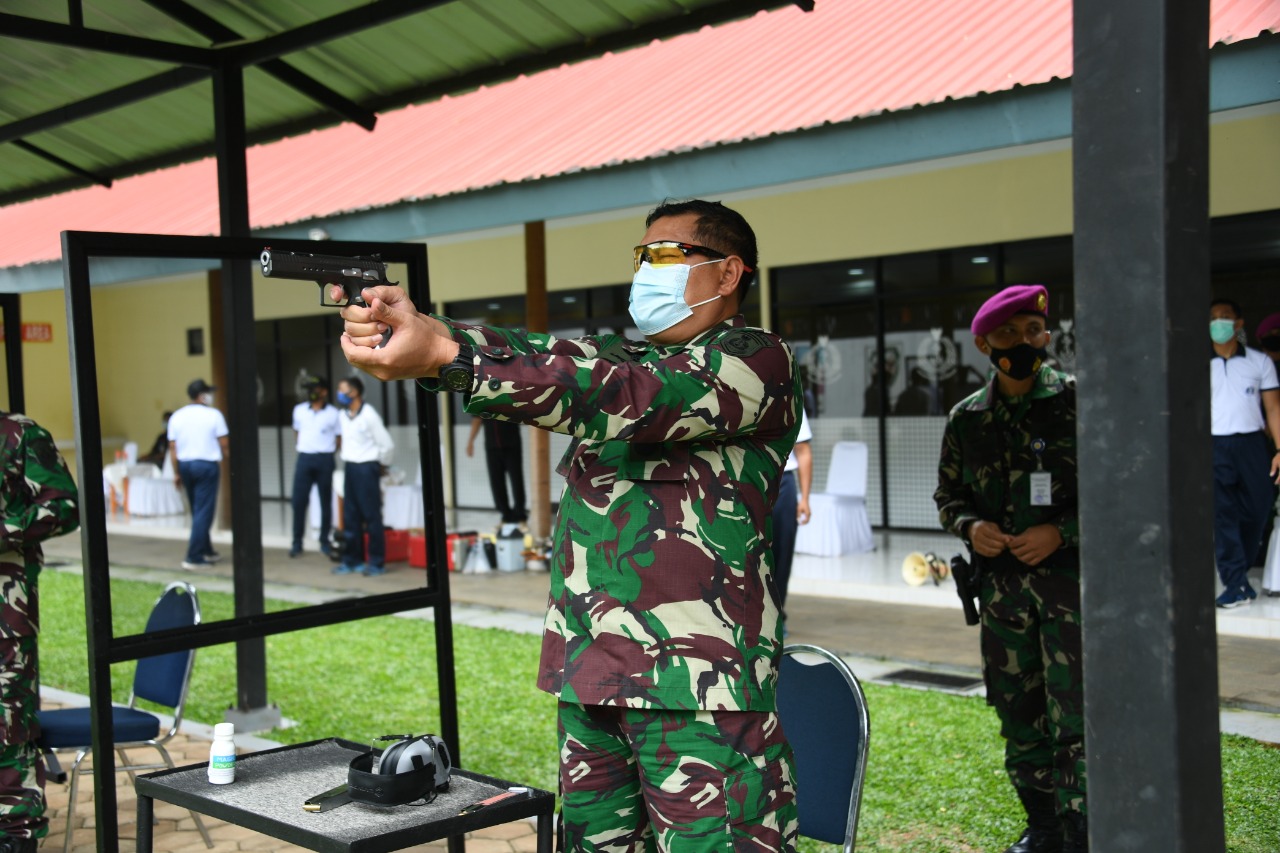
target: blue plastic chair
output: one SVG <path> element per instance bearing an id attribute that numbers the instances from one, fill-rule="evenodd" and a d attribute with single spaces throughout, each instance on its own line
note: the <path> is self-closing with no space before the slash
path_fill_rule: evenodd
<path id="1" fill-rule="evenodd" d="M 813 645 L 795 644 L 784 647 L 777 692 L 777 708 L 783 729 L 795 753 L 799 834 L 841 846 L 848 853 L 854 850 L 869 743 L 870 727 L 865 697 L 859 681 L 844 661 L 828 650 Z"/>
<path id="2" fill-rule="evenodd" d="M 182 650 L 137 660 L 132 690 L 127 706 L 112 706 L 114 747 L 120 760 L 116 770 L 128 772 L 132 781 L 138 770 L 171 769 L 175 766 L 164 745 L 176 735 L 181 724 L 195 655 L 195 650 Z M 38 745 L 45 752 L 76 749 L 76 756 L 69 773 L 70 786 L 64 851 L 71 851 L 78 782 L 84 759 L 91 754 L 91 708 L 83 707 L 38 712 L 41 729 Z M 196 589 L 189 583 L 175 582 L 168 586 L 153 607 L 145 629 L 147 633 L 199 625 L 201 617 Z M 164 764 L 130 764 L 125 750 L 144 746 L 156 748 Z M 172 709 L 173 722 L 165 733 L 161 733 L 162 721 L 157 715 L 134 707 L 140 698 Z M 208 848 L 213 845 L 200 816 L 191 812 L 196 824 Z"/>

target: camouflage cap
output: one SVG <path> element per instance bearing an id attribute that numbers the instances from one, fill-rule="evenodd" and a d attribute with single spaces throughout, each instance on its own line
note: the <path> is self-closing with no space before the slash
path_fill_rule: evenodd
<path id="1" fill-rule="evenodd" d="M 1047 318 L 1048 312 L 1047 289 L 1042 285 L 1013 285 L 999 292 L 984 302 L 975 315 L 971 325 L 971 332 L 976 336 L 985 336 L 1017 314 L 1037 314 Z"/>

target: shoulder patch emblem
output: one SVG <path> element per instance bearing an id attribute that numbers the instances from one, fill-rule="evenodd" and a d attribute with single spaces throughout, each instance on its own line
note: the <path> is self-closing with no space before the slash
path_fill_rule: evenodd
<path id="1" fill-rule="evenodd" d="M 767 334 L 759 330 L 753 329 L 736 329 L 731 331 L 718 341 L 717 345 L 730 355 L 739 358 L 748 358 L 762 349 L 772 347 L 774 343 Z"/>

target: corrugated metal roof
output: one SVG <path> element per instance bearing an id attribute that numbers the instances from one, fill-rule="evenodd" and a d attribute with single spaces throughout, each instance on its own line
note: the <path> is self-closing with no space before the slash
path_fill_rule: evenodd
<path id="1" fill-rule="evenodd" d="M 378 112 L 464 92 L 539 71 L 750 15 L 758 11 L 812 0 L 309 0 L 200 0 L 96 0 L 58 3 L 47 0 L 4 0 L 0 5 L 0 144 L 0 188 L 0 204 L 14 203 L 194 161 L 214 154 L 214 87 L 208 83 L 221 69 L 243 71 L 245 132 L 249 144 L 265 143 L 349 121 L 372 129 Z"/>
<path id="2" fill-rule="evenodd" d="M 249 150 L 250 221 L 257 228 L 558 175 L 848 121 L 852 119 L 1068 77 L 1071 70 L 1071 0 L 976 0 L 959 8 L 926 0 L 819 0 L 816 11 L 783 10 L 518 79 L 463 95 L 383 114 L 373 134 L 349 124 Z M 0 209 L 0 267 L 58 258 L 57 231 L 73 229 L 213 235 L 218 229 L 215 165 L 209 160 L 117 182 L 112 190 L 93 188 Z M 1278 0 L 1213 0 L 1210 43 L 1238 42 L 1280 28 Z"/>

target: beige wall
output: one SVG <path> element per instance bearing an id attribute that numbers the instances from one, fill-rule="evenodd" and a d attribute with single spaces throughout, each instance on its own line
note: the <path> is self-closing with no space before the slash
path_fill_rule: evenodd
<path id="1" fill-rule="evenodd" d="M 727 197 L 757 228 L 765 268 L 1064 234 L 1072 228 L 1071 151 L 1063 144 L 1052 144 L 779 189 L 763 189 Z M 208 299 L 204 275 L 94 289 L 95 330 L 102 397 L 102 428 L 107 439 L 134 440 L 145 448 L 160 429 L 160 412 L 185 404 L 185 385 L 196 376 L 210 377 Z M 1261 109 L 1218 118 L 1211 128 L 1211 214 L 1217 216 L 1280 208 L 1280 111 Z M 548 223 L 548 287 L 553 290 L 622 283 L 630 278 L 629 248 L 642 236 L 644 209 L 629 209 L 606 215 Z M 475 238 L 447 238 L 430 242 L 429 261 L 433 297 L 437 302 L 521 293 L 525 285 L 522 228 L 491 230 Z M 23 320 L 53 324 L 54 342 L 23 346 L 28 412 L 66 444 L 73 438 L 65 311 L 61 290 L 23 295 Z M 321 313 L 316 286 L 308 282 L 255 280 L 255 317 L 269 319 Z M 205 328 L 206 356 L 186 356 L 186 328 Z M 392 267 L 393 279 L 404 274 Z"/>
<path id="2" fill-rule="evenodd" d="M 1210 212 L 1213 217 L 1280 208 L 1280 104 L 1277 109 L 1245 111 L 1246 117 L 1230 121 L 1215 121 L 1211 127 L 1210 142 Z"/>
<path id="3" fill-rule="evenodd" d="M 74 473 L 73 428 L 66 310 L 62 290 L 23 294 L 20 309 L 22 323 L 49 323 L 52 328 L 52 341 L 48 343 L 26 343 L 22 344 L 24 391 L 26 413 L 47 429 L 58 443 Z M 4 380 L 4 399 L 7 405 L 7 374 Z"/>
<path id="4" fill-rule="evenodd" d="M 161 415 L 164 410 L 175 410 L 188 402 L 185 386 L 196 377 L 211 379 L 211 350 L 208 289 L 204 274 L 173 279 L 93 289 L 93 313 L 102 432 L 108 453 L 121 441 L 136 441 L 144 454 L 162 427 Z M 204 355 L 187 355 L 187 329 L 204 329 Z"/>

